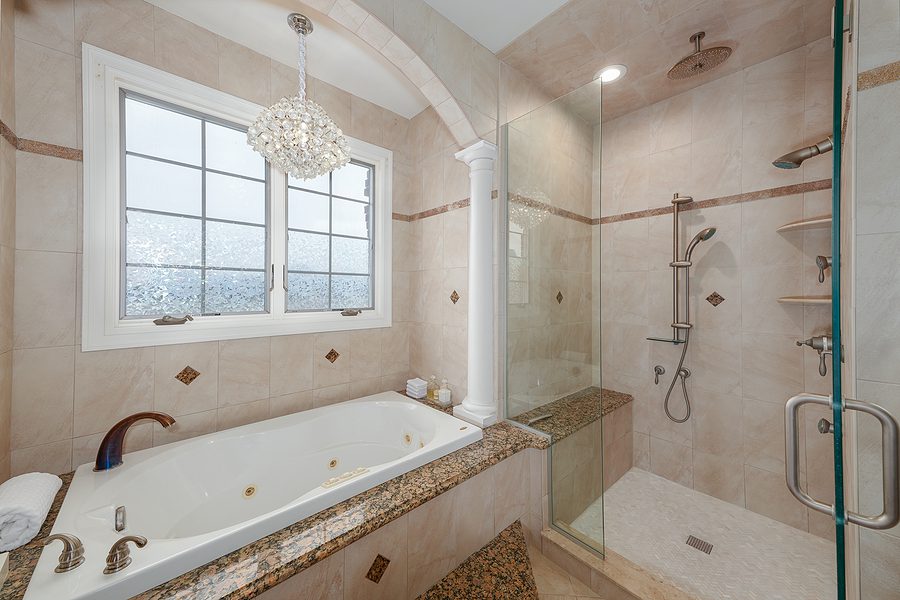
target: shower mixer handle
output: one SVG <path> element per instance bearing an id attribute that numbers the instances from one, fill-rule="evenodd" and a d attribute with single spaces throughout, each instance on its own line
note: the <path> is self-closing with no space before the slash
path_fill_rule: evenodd
<path id="1" fill-rule="evenodd" d="M 825 283 L 825 270 L 832 266 L 832 256 L 823 256 L 821 255 L 816 257 L 816 263 L 819 270 L 818 281 L 820 283 Z"/>
<path id="2" fill-rule="evenodd" d="M 796 344 L 799 348 L 805 345 L 817 351 L 819 355 L 819 365 L 818 369 L 819 373 L 823 377 L 827 375 L 826 356 L 831 355 L 833 348 L 833 341 L 832 336 L 824 335 L 817 337 L 812 337 L 803 341 L 797 341 Z"/>

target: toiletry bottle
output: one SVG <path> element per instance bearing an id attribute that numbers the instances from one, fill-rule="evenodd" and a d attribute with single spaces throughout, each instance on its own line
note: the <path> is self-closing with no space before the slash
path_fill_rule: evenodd
<path id="1" fill-rule="evenodd" d="M 438 390 L 437 377 L 432 374 L 427 385 L 427 400 L 437 400 L 437 392 Z"/>
<path id="2" fill-rule="evenodd" d="M 451 406 L 452 402 L 451 390 L 449 388 L 448 382 L 445 377 L 442 381 L 441 387 L 438 391 L 438 403 L 443 407 L 447 407 Z"/>

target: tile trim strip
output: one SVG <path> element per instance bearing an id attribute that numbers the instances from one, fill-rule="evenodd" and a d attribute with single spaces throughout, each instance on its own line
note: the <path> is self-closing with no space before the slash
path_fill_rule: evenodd
<path id="1" fill-rule="evenodd" d="M 694 202 L 685 206 L 682 210 L 695 210 L 786 196 L 816 191 L 831 189 L 831 179 L 823 179 L 816 181 L 773 188 Z M 606 224 L 668 214 L 672 214 L 672 207 L 668 206 L 592 219 L 592 224 Z"/>
<path id="2" fill-rule="evenodd" d="M 21 138 L 16 135 L 8 125 L 0 120 L 0 135 L 5 139 L 15 148 L 20 151 L 41 155 L 80 162 L 83 162 L 83 151 L 79 149 Z"/>
<path id="3" fill-rule="evenodd" d="M 882 66 L 871 69 L 859 74 L 857 80 L 857 90 L 861 91 L 873 88 L 900 80 L 900 61 L 896 61 Z"/>

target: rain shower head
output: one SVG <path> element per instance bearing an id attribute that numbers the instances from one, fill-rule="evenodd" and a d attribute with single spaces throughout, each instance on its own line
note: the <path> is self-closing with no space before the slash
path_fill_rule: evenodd
<path id="1" fill-rule="evenodd" d="M 714 236 L 717 230 L 715 227 L 709 227 L 702 230 L 697 234 L 694 237 L 688 245 L 685 254 L 685 262 L 690 262 L 691 260 L 692 252 L 699 243 L 708 240 Z"/>
<path id="2" fill-rule="evenodd" d="M 667 73 L 669 79 L 678 80 L 692 77 L 710 70 L 726 61 L 732 53 L 732 48 L 724 46 L 718 46 L 701 50 L 701 41 L 705 36 L 705 32 L 700 31 L 691 36 L 690 41 L 695 44 L 695 51 L 675 64 Z"/>
<path id="3" fill-rule="evenodd" d="M 807 159 L 833 150 L 833 142 L 831 136 L 812 146 L 800 149 L 784 155 L 771 163 L 778 168 L 785 169 L 796 169 Z"/>

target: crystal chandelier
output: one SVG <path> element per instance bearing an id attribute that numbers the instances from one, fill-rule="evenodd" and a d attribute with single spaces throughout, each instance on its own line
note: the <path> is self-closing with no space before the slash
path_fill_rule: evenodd
<path id="1" fill-rule="evenodd" d="M 288 24 L 299 36 L 299 90 L 296 96 L 282 99 L 272 106 L 262 111 L 253 124 L 249 127 L 247 136 L 249 145 L 275 166 L 297 179 L 312 179 L 340 168 L 350 161 L 349 145 L 341 130 L 327 114 L 322 107 L 306 98 L 306 38 L 313 30 L 312 22 L 303 14 L 293 13 L 288 16 Z"/>
<path id="2" fill-rule="evenodd" d="M 549 217 L 549 197 L 540 190 L 521 190 L 510 194 L 508 209 L 510 221 L 525 229 L 530 229 L 538 226 Z"/>

